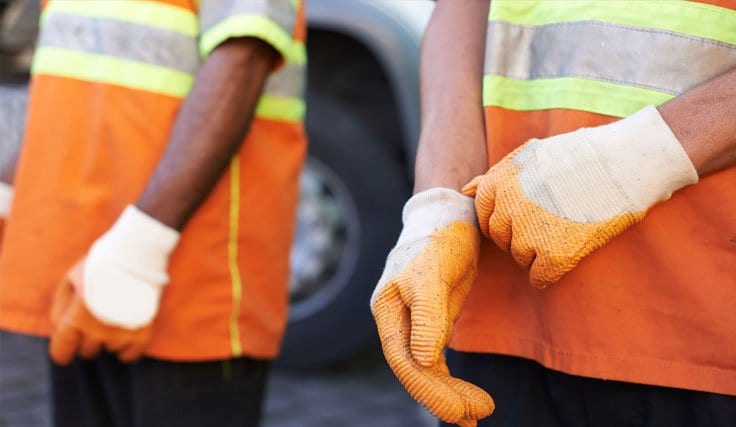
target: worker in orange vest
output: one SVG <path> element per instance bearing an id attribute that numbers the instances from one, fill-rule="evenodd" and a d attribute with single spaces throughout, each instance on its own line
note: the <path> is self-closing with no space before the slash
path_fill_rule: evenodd
<path id="1" fill-rule="evenodd" d="M 298 177 L 305 154 L 304 105 L 305 29 L 302 0 L 162 0 L 131 2 L 50 0 L 44 4 L 38 45 L 33 63 L 27 129 L 15 180 L 15 194 L 6 225 L 0 268 L 0 327 L 15 332 L 49 337 L 54 415 L 56 426 L 258 425 L 268 360 L 276 357 L 286 322 L 288 263 L 298 189 Z"/>
<path id="2" fill-rule="evenodd" d="M 403 210 L 404 227 L 370 301 L 387 361 L 410 394 L 446 423 L 468 426 L 727 426 L 736 420 L 736 165 L 736 7 L 734 0 L 705 0 L 689 2 L 631 1 L 438 1 L 425 36 L 421 62 L 422 128 L 417 155 L 415 193 Z"/>

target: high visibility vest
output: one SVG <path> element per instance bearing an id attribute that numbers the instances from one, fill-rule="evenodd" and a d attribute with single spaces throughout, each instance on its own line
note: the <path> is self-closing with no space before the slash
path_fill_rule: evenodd
<path id="1" fill-rule="evenodd" d="M 589 256 L 556 284 L 542 291 L 529 287 L 527 272 L 515 264 L 511 256 L 487 241 L 482 246 L 478 281 L 472 290 L 456 327 L 451 347 L 462 351 L 506 354 L 534 360 L 547 367 L 577 375 L 736 395 L 736 183 L 736 167 L 703 178 L 652 209 L 643 221 Z M 629 115 L 647 105 L 659 105 L 696 86 L 736 67 L 736 1 L 556 1 L 492 0 L 489 18 L 483 91 L 489 164 L 494 164 L 525 141 L 603 124 Z"/>
<path id="2" fill-rule="evenodd" d="M 183 99 L 187 96 L 202 61 L 222 42 L 232 37 L 256 37 L 272 45 L 283 57 L 283 65 L 270 75 L 257 105 L 254 118 L 242 146 L 219 181 L 182 231 L 182 238 L 170 261 L 170 282 L 164 292 L 147 356 L 173 360 L 207 360 L 243 356 L 270 358 L 276 356 L 286 322 L 289 247 L 293 233 L 299 174 L 307 146 L 304 128 L 305 40 L 304 6 L 302 0 L 178 0 L 126 1 L 50 0 L 43 9 L 38 44 L 33 63 L 27 129 L 16 178 L 16 196 L 8 224 L 0 267 L 0 328 L 45 336 L 49 330 L 48 313 L 54 289 L 68 268 L 87 252 L 92 242 L 110 227 L 126 205 L 136 202 L 163 153 Z"/>

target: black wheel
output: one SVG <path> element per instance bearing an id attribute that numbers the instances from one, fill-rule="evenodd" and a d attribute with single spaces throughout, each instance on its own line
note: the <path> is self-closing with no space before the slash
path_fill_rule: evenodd
<path id="1" fill-rule="evenodd" d="M 291 259 L 292 274 L 290 318 L 279 364 L 288 367 L 316 367 L 340 362 L 377 341 L 375 328 L 369 307 L 369 298 L 382 270 L 386 255 L 395 242 L 401 227 L 400 211 L 409 193 L 409 185 L 401 159 L 391 152 L 357 111 L 350 106 L 348 100 L 318 86 L 309 88 L 307 128 L 310 140 L 309 156 L 302 176 L 296 234 Z"/>

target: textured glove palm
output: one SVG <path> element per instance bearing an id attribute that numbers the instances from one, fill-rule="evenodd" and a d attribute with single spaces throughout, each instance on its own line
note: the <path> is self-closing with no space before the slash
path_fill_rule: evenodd
<path id="1" fill-rule="evenodd" d="M 566 273 L 576 267 L 583 258 L 641 220 L 653 205 L 670 197 L 673 192 L 698 180 L 697 173 L 681 145 L 654 107 L 648 107 L 625 119 L 605 126 L 589 128 L 540 140 L 530 140 L 508 155 L 482 176 L 477 177 L 463 188 L 463 193 L 475 197 L 475 205 L 481 231 L 501 248 L 510 252 L 517 263 L 530 270 L 530 281 L 533 286 L 542 288 L 556 282 Z"/>
<path id="2" fill-rule="evenodd" d="M 479 246 L 479 238 L 471 200 L 450 189 L 432 189 L 414 196 L 404 208 L 404 228 L 395 248 L 389 254 L 386 267 L 372 298 L 371 305 L 387 362 L 411 396 L 425 406 L 441 420 L 463 426 L 475 426 L 477 420 L 488 416 L 494 409 L 493 401 L 487 393 L 472 384 L 452 377 L 449 373 L 442 352 L 449 341 L 453 327 L 475 278 Z"/>

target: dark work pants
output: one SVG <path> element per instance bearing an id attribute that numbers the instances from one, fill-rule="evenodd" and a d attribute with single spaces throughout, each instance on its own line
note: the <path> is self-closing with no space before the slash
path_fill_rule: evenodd
<path id="1" fill-rule="evenodd" d="M 105 354 L 93 360 L 75 360 L 70 366 L 60 367 L 52 364 L 51 370 L 54 419 L 55 427 L 162 427 L 166 426 L 187 427 L 217 426 L 222 427 L 254 427 L 259 425 L 268 366 L 267 362 L 244 358 L 213 362 L 184 363 L 145 359 L 133 364 L 121 364 L 112 354 Z"/>
<path id="2" fill-rule="evenodd" d="M 702 392 L 595 379 L 570 375 L 547 369 L 535 362 L 515 357 L 448 351 L 447 357 L 449 367 L 453 375 L 476 384 L 491 394 L 496 404 L 495 413 L 479 423 L 478 427 L 646 427 L 727 427 L 736 426 L 736 397 Z"/>

